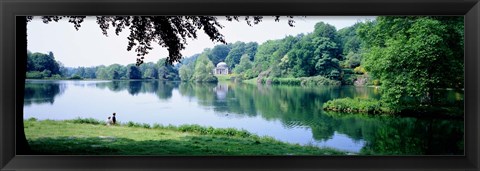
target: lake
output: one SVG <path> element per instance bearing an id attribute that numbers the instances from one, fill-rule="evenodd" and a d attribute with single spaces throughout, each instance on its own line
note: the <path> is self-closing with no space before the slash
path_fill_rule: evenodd
<path id="1" fill-rule="evenodd" d="M 80 118 L 94 118 L 100 120 L 105 120 L 115 112 L 118 121 L 123 123 L 131 121 L 141 123 L 171 125 L 195 124 L 220 128 L 225 128 L 229 127 L 246 130 L 261 136 L 269 136 L 281 141 L 299 144 L 333 148 L 353 153 L 379 155 L 464 155 L 464 120 L 455 120 L 390 116 L 342 115 L 323 111 L 322 104 L 328 100 L 345 97 L 380 98 L 379 89 L 372 87 L 341 86 L 337 87 L 322 86 L 316 87 L 251 85 L 247 84 L 228 82 L 221 82 L 214 84 L 154 81 L 65 81 L 27 80 L 25 85 L 24 108 L 24 119 L 30 118 L 60 120 Z M 464 93 L 450 90 L 442 92 L 441 97 L 447 102 L 463 106 Z"/>

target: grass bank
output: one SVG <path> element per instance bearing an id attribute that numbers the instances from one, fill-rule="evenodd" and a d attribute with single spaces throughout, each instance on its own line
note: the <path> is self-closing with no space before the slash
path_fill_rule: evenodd
<path id="1" fill-rule="evenodd" d="M 343 112 L 350 113 L 363 113 L 378 114 L 382 113 L 393 114 L 397 112 L 397 111 L 384 107 L 380 101 L 373 99 L 366 99 L 354 98 L 356 99 L 348 98 L 342 98 L 340 99 L 335 99 L 328 101 L 323 104 L 323 109 L 329 111 Z"/>
<path id="2" fill-rule="evenodd" d="M 244 83 L 255 84 L 255 85 L 259 83 L 259 82 L 263 84 L 280 85 L 301 86 L 323 86 L 321 85 L 330 86 L 340 86 L 342 82 L 334 80 L 333 80 L 320 76 L 312 76 L 314 77 L 309 77 L 289 78 L 262 78 L 259 80 L 257 80 L 261 78 L 255 78 L 241 81 Z"/>
<path id="3" fill-rule="evenodd" d="M 129 122 L 114 126 L 106 126 L 103 122 L 92 119 L 81 119 L 58 121 L 48 120 L 38 121 L 32 118 L 24 121 L 24 125 L 26 137 L 32 149 L 35 154 L 64 154 L 69 155 L 74 154 L 93 155 L 152 155 L 199 156 L 208 155 L 212 156 L 235 155 L 343 155 L 343 152 L 332 149 L 298 145 L 281 142 L 269 137 L 261 137 L 250 133 L 246 131 L 229 128 L 223 129 L 194 125 L 172 126 L 164 126 L 156 124 L 152 125 Z"/>
<path id="4" fill-rule="evenodd" d="M 440 105 L 434 106 L 398 106 L 394 109 L 388 107 L 378 100 L 373 99 L 347 98 L 341 98 L 328 101 L 323 104 L 323 109 L 327 111 L 350 113 L 378 114 L 392 114 L 404 116 L 421 117 L 446 118 L 444 119 L 463 119 L 464 115 L 464 109 L 457 106 Z"/>
<path id="5" fill-rule="evenodd" d="M 313 77 L 309 77 L 289 78 L 264 78 L 260 81 L 264 84 L 282 85 L 303 86 L 320 86 L 325 85 L 338 86 L 342 85 L 340 81 L 333 80 L 322 76 L 311 76 Z"/>

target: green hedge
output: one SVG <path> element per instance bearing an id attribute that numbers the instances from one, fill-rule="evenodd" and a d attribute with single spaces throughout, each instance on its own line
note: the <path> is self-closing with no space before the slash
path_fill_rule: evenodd
<path id="1" fill-rule="evenodd" d="M 354 113 L 368 113 L 372 114 L 383 113 L 393 113 L 397 112 L 384 106 L 381 104 L 383 103 L 378 100 L 372 99 L 368 99 L 354 98 L 356 99 L 348 98 L 343 98 L 341 99 L 336 99 L 328 101 L 325 103 L 323 105 L 324 110 L 337 111 L 341 112 Z"/>
<path id="2" fill-rule="evenodd" d="M 336 80 L 332 80 L 322 76 L 315 76 L 314 77 L 310 77 L 290 78 L 263 78 L 261 81 L 262 84 L 266 84 L 285 85 L 292 85 L 311 86 L 330 85 L 337 86 L 341 85 L 341 82 Z"/>

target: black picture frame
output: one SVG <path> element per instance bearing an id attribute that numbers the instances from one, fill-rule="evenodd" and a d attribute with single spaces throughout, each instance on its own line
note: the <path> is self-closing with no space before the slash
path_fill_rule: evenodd
<path id="1" fill-rule="evenodd" d="M 479 0 L 322 0 L 207 0 L 200 1 L 190 0 L 54 0 L 0 0 L 0 7 L 0 81 L 0 170 L 33 170 L 37 169 L 50 170 L 155 170 L 458 170 L 467 171 L 480 170 L 479 145 L 479 137 L 480 123 L 478 115 L 480 102 L 478 88 L 479 77 L 480 27 L 480 5 Z M 395 156 L 387 157 L 371 156 L 335 156 L 301 157 L 288 156 L 280 157 L 160 157 L 138 156 L 43 156 L 19 155 L 23 147 L 16 142 L 16 129 L 21 129 L 15 116 L 21 114 L 23 110 L 23 104 L 22 93 L 24 85 L 25 73 L 26 45 L 26 29 L 23 18 L 31 15 L 308 15 L 353 15 L 357 16 L 366 15 L 461 15 L 465 17 L 465 156 Z"/>

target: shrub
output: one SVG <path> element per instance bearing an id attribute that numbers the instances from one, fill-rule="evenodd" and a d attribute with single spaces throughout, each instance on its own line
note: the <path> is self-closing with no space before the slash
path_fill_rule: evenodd
<path id="1" fill-rule="evenodd" d="M 350 112 L 357 113 L 391 113 L 394 111 L 393 110 L 386 108 L 388 107 L 383 106 L 381 101 L 373 99 L 368 99 L 354 98 L 356 99 L 348 98 L 343 98 L 341 99 L 336 99 L 328 101 L 327 102 L 323 104 L 323 108 L 326 110 L 345 112 L 352 113 Z"/>
<path id="2" fill-rule="evenodd" d="M 156 129 L 165 128 L 161 125 L 156 123 L 154 124 L 153 124 L 152 128 Z"/>
<path id="3" fill-rule="evenodd" d="M 33 71 L 31 72 L 27 72 L 26 74 L 26 78 L 29 79 L 42 79 L 44 77 L 42 72 L 37 71 Z"/>
<path id="4" fill-rule="evenodd" d="M 50 79 L 58 79 L 56 80 L 61 79 L 63 78 L 59 75 L 59 74 L 55 74 L 51 76 Z"/>
<path id="5" fill-rule="evenodd" d="M 291 78 L 266 78 L 262 78 L 259 82 L 263 84 L 269 84 L 288 85 L 292 85 L 311 86 L 328 85 L 332 85 L 336 86 L 341 85 L 341 81 L 332 80 L 322 76 L 317 76 L 313 77 L 309 77 Z"/>
<path id="6" fill-rule="evenodd" d="M 145 123 L 143 124 L 142 125 L 143 128 L 147 128 L 148 129 L 152 127 L 148 124 Z"/>
<path id="7" fill-rule="evenodd" d="M 355 72 L 351 69 L 344 69 L 342 70 L 344 74 L 354 74 Z"/>
<path id="8" fill-rule="evenodd" d="M 75 80 L 79 80 L 84 79 L 82 77 L 76 74 L 74 75 L 68 79 Z"/>
<path id="9" fill-rule="evenodd" d="M 355 68 L 354 71 L 356 74 L 365 74 L 366 72 L 365 68 L 361 67 L 363 66 L 359 66 Z"/>
<path id="10" fill-rule="evenodd" d="M 32 117 L 28 119 L 26 120 L 28 121 L 37 121 L 37 119 L 33 117 Z"/>
<path id="11" fill-rule="evenodd" d="M 186 132 L 198 133 L 204 135 L 219 135 L 224 136 L 243 137 L 248 137 L 253 135 L 244 130 L 238 130 L 234 128 L 218 128 L 208 127 L 204 127 L 197 125 L 182 125 L 178 127 L 178 129 L 179 131 Z"/>
<path id="12" fill-rule="evenodd" d="M 81 124 L 91 124 L 95 125 L 106 124 L 105 122 L 99 121 L 93 118 L 77 118 L 73 120 L 71 120 L 71 122 Z"/>
<path id="13" fill-rule="evenodd" d="M 142 127 L 142 124 L 133 122 L 131 121 L 130 121 L 125 125 L 128 127 Z"/>
<path id="14" fill-rule="evenodd" d="M 353 74 L 344 74 L 342 78 L 342 84 L 345 85 L 353 85 L 356 79 L 357 79 L 357 75 Z"/>

